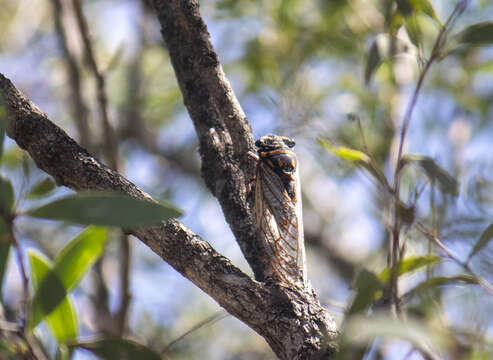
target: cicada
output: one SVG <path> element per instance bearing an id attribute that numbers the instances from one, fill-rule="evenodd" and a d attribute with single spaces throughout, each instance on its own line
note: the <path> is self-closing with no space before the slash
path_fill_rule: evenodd
<path id="1" fill-rule="evenodd" d="M 268 255 L 269 266 L 271 274 L 281 282 L 289 284 L 307 285 L 303 227 L 301 194 L 299 176 L 299 168 L 296 155 L 292 149 L 295 144 L 294 140 L 287 137 L 269 134 L 256 140 L 257 154 L 251 154 L 257 160 L 255 190 L 255 210 L 258 235 L 263 244 Z"/>

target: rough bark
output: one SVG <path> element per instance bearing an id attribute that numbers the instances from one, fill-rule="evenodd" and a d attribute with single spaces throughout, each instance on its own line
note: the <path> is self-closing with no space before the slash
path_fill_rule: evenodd
<path id="1" fill-rule="evenodd" d="M 181 0 L 155 0 L 154 5 L 162 26 L 162 31 L 183 96 L 185 104 L 194 123 L 199 140 L 203 177 L 211 192 L 218 198 L 226 218 L 238 242 L 258 281 L 251 278 L 233 265 L 229 260 L 218 253 L 208 243 L 192 232 L 176 219 L 158 226 L 130 231 L 178 271 L 212 297 L 224 308 L 264 337 L 280 359 L 307 359 L 320 358 L 335 351 L 333 343 L 337 334 L 335 323 L 320 305 L 313 291 L 287 287 L 265 280 L 266 255 L 256 238 L 251 199 L 247 197 L 246 185 L 253 172 L 245 154 L 254 148 L 250 126 L 223 72 L 217 55 L 213 50 L 206 26 L 200 16 L 198 2 Z M 147 194 L 114 171 L 99 162 L 54 124 L 33 104 L 17 91 L 10 81 L 0 74 L 0 86 L 6 103 L 8 117 L 7 134 L 29 153 L 39 167 L 54 177 L 58 184 L 67 186 L 75 190 L 88 190 L 117 191 L 141 198 L 152 200 Z"/>
<path id="2" fill-rule="evenodd" d="M 207 28 L 200 15 L 198 1 L 165 0 L 153 2 L 157 14 L 162 27 L 162 32 L 187 109 L 194 124 L 199 141 L 199 150 L 202 162 L 202 175 L 212 194 L 218 198 L 226 218 L 244 255 L 253 270 L 257 280 L 263 281 L 267 262 L 267 255 L 257 241 L 254 224 L 253 206 L 247 195 L 247 183 L 253 176 L 253 166 L 246 156 L 247 152 L 255 149 L 250 125 L 233 92 L 230 85 L 223 72 L 219 59 L 212 46 Z"/>
<path id="3" fill-rule="evenodd" d="M 282 359 L 308 359 L 315 358 L 316 354 L 329 354 L 334 352 L 333 342 L 337 333 L 335 323 L 320 305 L 314 293 L 286 287 L 273 283 L 262 283 L 253 279 L 236 267 L 226 258 L 217 252 L 205 241 L 188 229 L 178 220 L 173 220 L 154 227 L 134 229 L 130 232 L 142 241 L 164 260 L 214 299 L 224 308 L 264 337 L 278 357 Z M 118 191 L 139 198 L 153 200 L 149 195 L 113 170 L 101 163 L 82 148 L 61 129 L 51 122 L 44 113 L 18 91 L 9 80 L 0 73 L 0 86 L 7 112 L 7 134 L 29 153 L 39 168 L 53 176 L 58 184 L 77 190 Z"/>

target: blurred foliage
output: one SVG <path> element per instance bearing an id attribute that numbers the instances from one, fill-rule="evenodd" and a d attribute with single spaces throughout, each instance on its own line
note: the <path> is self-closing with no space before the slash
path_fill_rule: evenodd
<path id="1" fill-rule="evenodd" d="M 406 0 L 221 0 L 201 2 L 203 14 L 226 73 L 258 137 L 271 131 L 296 138 L 301 168 L 309 276 L 323 304 L 328 305 L 342 329 L 341 359 L 493 359 L 491 296 L 487 284 L 492 284 L 493 250 L 492 246 L 493 184 L 491 147 L 493 79 L 492 1 Z M 113 312 L 121 296 L 119 243 L 112 236 L 104 245 L 106 250 L 99 273 L 109 292 L 97 288 L 97 266 L 79 283 L 104 246 L 76 246 L 80 228 L 57 221 L 40 221 L 24 215 L 31 209 L 44 209 L 41 217 L 92 224 L 94 219 L 83 218 L 84 199 L 70 196 L 42 173 L 23 151 L 5 137 L 5 108 L 0 106 L 0 238 L 1 326 L 16 328 L 23 313 L 22 278 L 18 276 L 18 254 L 27 259 L 25 248 L 38 249 L 34 256 L 30 251 L 32 282 L 30 311 L 35 304 L 44 273 L 51 271 L 53 281 L 44 286 L 55 296 L 57 283 L 62 297 L 47 307 L 74 309 L 80 328 L 63 330 L 63 315 L 46 327 L 37 326 L 33 338 L 50 358 L 115 358 L 119 351 L 155 358 L 174 340 L 216 311 L 218 306 L 140 244 L 134 244 L 130 278 L 131 304 L 124 339 L 109 337 L 87 340 L 85 336 L 99 334 L 95 308 L 105 302 Z M 186 212 L 183 221 L 241 267 L 249 271 L 214 199 L 204 189 L 198 170 L 197 143 L 153 12 L 147 1 L 90 0 L 82 2 L 99 64 L 106 77 L 110 119 L 118 135 L 124 175 L 151 193 L 161 194 Z M 53 20 L 60 14 L 69 50 L 79 72 L 80 100 L 88 109 L 94 154 L 100 158 L 103 138 L 92 78 L 84 63 L 81 41 L 69 1 L 62 1 L 62 13 L 57 15 L 52 1 L 0 0 L 0 68 L 59 125 L 75 138 L 80 138 L 73 109 L 74 81 Z M 165 353 L 169 359 L 274 359 L 264 340 L 232 317 L 188 334 Z M 413 92 L 430 58 L 435 59 L 425 77 L 410 121 L 401 162 L 396 164 L 405 111 L 410 105 Z M 26 351 L 27 344 L 16 331 L 0 333 L 0 357 Z M 388 315 L 388 292 L 394 276 L 398 278 L 401 318 Z M 399 266 L 389 267 L 390 245 L 396 221 L 402 243 Z M 57 258 L 73 252 L 93 249 L 83 264 L 66 260 L 63 274 L 56 274 Z M 133 206 L 118 206 L 119 211 L 104 219 L 106 225 L 125 225 Z M 468 5 L 457 10 L 441 41 L 436 41 L 457 4 Z M 76 333 L 81 334 L 69 349 L 62 344 Z M 64 275 L 75 275 L 69 285 L 63 282 Z M 399 171 L 399 187 L 395 188 L 396 167 Z M 60 209 L 49 207 L 62 202 Z M 70 292 L 73 303 L 64 296 Z"/>

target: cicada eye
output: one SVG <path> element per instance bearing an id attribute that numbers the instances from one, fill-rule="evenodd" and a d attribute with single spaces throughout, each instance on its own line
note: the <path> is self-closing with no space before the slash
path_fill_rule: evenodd
<path id="1" fill-rule="evenodd" d="M 295 142 L 294 140 L 287 137 L 282 137 L 282 139 L 285 145 L 286 144 L 289 148 L 293 148 L 295 146 Z"/>
<path id="2" fill-rule="evenodd" d="M 283 154 L 280 158 L 279 161 L 279 166 L 282 171 L 286 173 L 291 173 L 295 171 L 296 165 L 296 159 L 292 156 Z"/>
<path id="3" fill-rule="evenodd" d="M 285 172 L 293 172 L 295 169 L 293 165 L 294 164 L 288 163 L 284 163 L 282 167 L 280 168 Z"/>

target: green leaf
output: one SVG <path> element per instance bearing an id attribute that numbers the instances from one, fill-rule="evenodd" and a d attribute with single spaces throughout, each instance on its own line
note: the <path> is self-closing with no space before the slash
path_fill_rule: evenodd
<path id="1" fill-rule="evenodd" d="M 14 194 L 12 185 L 9 180 L 5 178 L 0 176 L 0 215 L 7 215 L 11 214 L 14 202 Z"/>
<path id="2" fill-rule="evenodd" d="M 427 0 L 396 0 L 397 5 L 399 12 L 405 16 L 414 15 L 412 14 L 422 13 L 426 15 L 436 21 L 441 25 L 441 22 L 436 13 L 431 3 Z"/>
<path id="3" fill-rule="evenodd" d="M 399 338 L 413 343 L 419 350 L 428 355 L 426 358 L 439 358 L 438 353 L 450 344 L 450 334 L 443 332 L 438 328 L 431 328 L 427 326 L 421 321 L 415 320 L 409 317 L 404 322 L 394 317 L 381 315 L 367 316 L 360 315 L 352 317 L 348 320 L 344 328 L 343 343 L 347 344 L 362 343 L 366 343 L 378 336 L 384 336 L 392 338 Z"/>
<path id="4" fill-rule="evenodd" d="M 407 292 L 404 296 L 405 298 L 409 298 L 415 295 L 417 295 L 431 288 L 457 283 L 474 284 L 478 284 L 477 278 L 471 275 L 461 274 L 462 275 L 450 276 L 440 276 L 432 277 L 423 282 L 422 282 Z"/>
<path id="5" fill-rule="evenodd" d="M 9 239 L 4 239 L 2 236 L 9 233 L 9 227 L 8 225 L 2 217 L 0 217 L 0 243 L 9 241 L 7 240 Z"/>
<path id="6" fill-rule="evenodd" d="M 33 319 L 41 316 L 40 311 L 45 312 L 45 321 L 56 340 L 61 344 L 75 340 L 78 334 L 78 319 L 76 310 L 72 299 L 66 296 L 65 288 L 60 288 L 61 282 L 57 278 L 50 261 L 40 253 L 29 251 L 28 253 L 34 290 L 36 291 L 32 306 L 33 314 Z M 52 294 L 50 290 L 54 290 L 56 294 L 64 294 L 60 302 L 50 311 L 48 311 L 52 306 L 49 299 L 57 298 Z M 38 293 L 48 297 L 39 299 Z M 40 290 L 40 284 L 45 290 Z"/>
<path id="7" fill-rule="evenodd" d="M 419 48 L 422 44 L 423 40 L 423 33 L 420 26 L 417 16 L 409 16 L 405 18 L 404 26 L 409 37 L 409 38 L 414 45 Z"/>
<path id="8" fill-rule="evenodd" d="M 0 163 L 3 154 L 3 150 L 5 137 L 7 118 L 6 119 L 5 108 L 2 106 L 0 106 Z"/>
<path id="9" fill-rule="evenodd" d="M 33 186 L 26 195 L 27 200 L 28 199 L 34 199 L 42 197 L 46 195 L 52 191 L 56 186 L 55 182 L 49 177 L 46 177 L 38 182 L 34 185 Z"/>
<path id="10" fill-rule="evenodd" d="M 460 44 L 469 45 L 478 45 L 493 44 L 493 22 L 489 21 L 471 25 L 455 36 L 456 41 Z"/>
<path id="11" fill-rule="evenodd" d="M 413 205 L 407 205 L 401 201 L 398 201 L 396 205 L 396 213 L 399 219 L 406 225 L 411 225 L 414 223 L 415 217 L 415 206 Z"/>
<path id="12" fill-rule="evenodd" d="M 440 257 L 432 255 L 426 255 L 424 256 L 410 256 L 401 261 L 397 272 L 398 276 L 417 270 L 425 266 L 434 265 L 442 259 Z M 389 281 L 391 274 L 391 268 L 387 267 L 379 274 L 379 278 L 382 283 L 385 283 Z"/>
<path id="13" fill-rule="evenodd" d="M 354 283 L 354 287 L 356 291 L 356 295 L 353 301 L 349 310 L 348 314 L 353 314 L 364 311 L 370 307 L 374 302 L 379 294 L 383 289 L 383 285 L 379 279 L 374 273 L 367 270 L 363 270 L 359 272 Z"/>
<path id="14" fill-rule="evenodd" d="M 468 49 L 468 47 L 485 45 L 493 43 L 493 22 L 489 21 L 490 22 L 484 22 L 471 25 L 449 39 L 447 41 L 441 51 L 441 57 L 442 59 L 451 53 L 457 50 L 462 49 Z"/>
<path id="15" fill-rule="evenodd" d="M 429 178 L 433 182 L 437 181 L 439 186 L 441 190 L 444 194 L 448 194 L 454 196 L 458 196 L 459 190 L 459 185 L 457 181 L 447 172 L 443 169 L 431 158 L 426 156 L 413 154 L 408 154 L 403 156 L 401 166 L 404 166 L 409 163 L 415 163 L 419 164 Z"/>
<path id="16" fill-rule="evenodd" d="M 16 146 L 12 146 L 6 151 L 4 151 L 3 156 L 1 160 L 1 163 L 5 168 L 10 169 L 15 169 L 19 166 L 20 166 L 22 159 L 22 149 Z"/>
<path id="17" fill-rule="evenodd" d="M 161 357 L 151 349 L 143 345 L 130 340 L 115 338 L 104 338 L 91 341 L 77 343 L 73 346 L 91 351 L 94 354 L 106 360 L 123 360 L 127 359 L 152 360 L 161 360 Z"/>
<path id="18" fill-rule="evenodd" d="M 353 149 L 342 146 L 340 147 L 336 147 L 331 144 L 329 140 L 320 138 L 317 140 L 320 145 L 330 152 L 336 155 L 342 159 L 346 161 L 350 162 L 365 169 L 381 184 L 386 188 L 390 187 L 389 186 L 384 174 L 375 166 L 368 155 L 363 152 Z"/>
<path id="19" fill-rule="evenodd" d="M 329 140 L 323 139 L 318 139 L 318 143 L 327 150 L 333 153 L 338 156 L 342 159 L 351 162 L 357 162 L 370 163 L 370 157 L 366 154 L 360 151 L 342 146 L 336 147 L 331 144 Z"/>
<path id="20" fill-rule="evenodd" d="M 387 34 L 380 34 L 374 41 L 371 46 L 369 52 L 365 67 L 365 84 L 368 85 L 374 74 L 382 63 L 387 60 L 390 59 L 399 54 L 408 52 L 409 48 L 409 44 L 406 42 L 394 36 L 391 36 Z"/>
<path id="21" fill-rule="evenodd" d="M 161 203 L 161 204 L 130 197 L 126 195 L 115 193 L 82 193 L 66 197 L 47 204 L 39 208 L 28 211 L 28 214 L 35 217 L 67 221 L 82 224 L 89 224 L 130 228 L 141 226 L 149 226 L 174 217 L 180 216 L 182 212 L 169 203 Z"/>
<path id="22" fill-rule="evenodd" d="M 10 248 L 10 243 L 2 243 L 0 240 L 0 301 L 2 298 L 3 280 L 8 261 L 8 257 Z"/>
<path id="23" fill-rule="evenodd" d="M 64 344 L 60 344 L 58 347 L 57 352 L 55 356 L 55 360 L 70 360 L 72 357 L 73 350 Z"/>
<path id="24" fill-rule="evenodd" d="M 54 268 L 67 291 L 73 289 L 101 254 L 103 251 L 105 243 L 107 239 L 107 229 L 102 227 L 89 226 L 66 245 L 55 258 L 55 263 Z"/>
<path id="25" fill-rule="evenodd" d="M 62 301 L 68 292 L 74 288 L 91 266 L 101 254 L 103 250 L 103 246 L 106 240 L 106 229 L 92 226 L 87 228 L 66 245 L 55 258 L 53 269 L 47 274 L 34 295 L 32 303 L 32 319 L 30 323 L 31 328 L 34 328 L 46 315 L 51 313 Z"/>
<path id="26" fill-rule="evenodd" d="M 474 246 L 468 257 L 468 260 L 487 245 L 489 241 L 493 238 L 493 223 L 492 223 L 484 230 L 479 239 Z"/>

